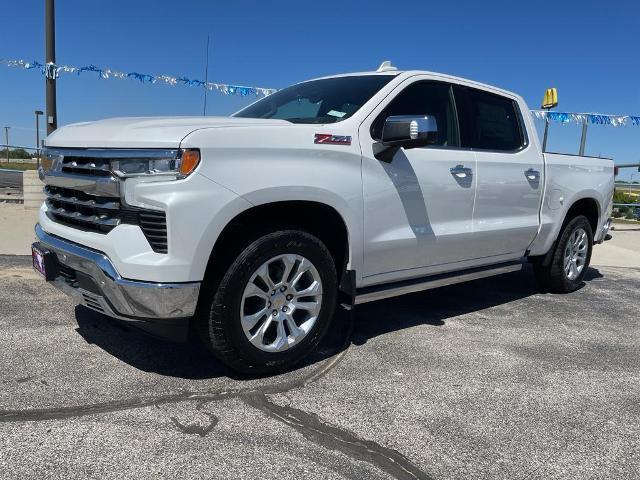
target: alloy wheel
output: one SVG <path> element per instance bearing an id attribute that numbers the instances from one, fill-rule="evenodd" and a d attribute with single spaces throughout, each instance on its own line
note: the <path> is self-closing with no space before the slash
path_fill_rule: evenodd
<path id="1" fill-rule="evenodd" d="M 586 231 L 582 228 L 577 228 L 570 236 L 566 243 L 564 257 L 564 269 L 566 277 L 573 282 L 581 273 L 586 263 L 588 248 L 588 239 Z"/>
<path id="2" fill-rule="evenodd" d="M 251 276 L 243 292 L 240 314 L 242 328 L 249 342 L 262 351 L 271 352 L 279 352 L 289 349 L 306 337 L 316 323 L 322 304 L 322 283 L 319 273 L 310 260 L 298 254 L 284 254 L 273 257 L 258 268 Z"/>

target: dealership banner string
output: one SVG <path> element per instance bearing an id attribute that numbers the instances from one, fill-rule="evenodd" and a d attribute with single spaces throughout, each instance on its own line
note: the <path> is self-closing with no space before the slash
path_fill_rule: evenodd
<path id="1" fill-rule="evenodd" d="M 533 117 L 543 120 L 547 119 L 550 121 L 564 124 L 569 123 L 583 124 L 606 125 L 617 127 L 631 125 L 636 126 L 640 126 L 640 116 L 622 115 L 615 115 L 592 113 L 581 113 L 561 112 L 541 110 L 532 110 Z"/>
<path id="2" fill-rule="evenodd" d="M 227 95 L 252 96 L 258 97 L 267 96 L 277 91 L 276 89 L 206 82 L 181 76 L 177 77 L 166 75 L 153 75 L 136 72 L 123 72 L 110 69 L 104 69 L 91 65 L 79 67 L 49 63 L 43 64 L 37 61 L 12 60 L 0 59 L 0 63 L 10 67 L 16 67 L 31 70 L 38 70 L 48 78 L 54 79 L 58 78 L 63 74 L 94 74 L 100 79 L 130 79 L 149 84 L 163 83 L 170 86 L 181 85 L 201 87 Z"/>
<path id="3" fill-rule="evenodd" d="M 196 79 L 192 79 L 182 76 L 157 75 L 135 72 L 123 72 L 110 69 L 104 69 L 91 65 L 79 67 L 49 63 L 43 64 L 37 61 L 12 60 L 0 59 L 0 63 L 10 67 L 16 67 L 31 70 L 38 70 L 48 78 L 54 79 L 58 78 L 63 74 L 94 74 L 100 79 L 130 79 L 149 84 L 165 84 L 171 86 L 182 85 L 193 87 L 206 88 L 211 91 L 217 91 L 226 95 L 265 97 L 277 91 L 276 89 L 259 87 L 254 87 L 206 82 Z M 614 115 L 591 113 L 560 112 L 543 110 L 531 110 L 532 115 L 536 118 L 564 124 L 571 123 L 581 124 L 608 125 L 614 127 L 633 125 L 640 126 L 640 116 L 624 115 Z"/>

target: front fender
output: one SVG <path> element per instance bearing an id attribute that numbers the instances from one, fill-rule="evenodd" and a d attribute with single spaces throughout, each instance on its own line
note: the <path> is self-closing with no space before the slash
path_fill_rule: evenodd
<path id="1" fill-rule="evenodd" d="M 200 149 L 202 158 L 198 173 L 234 192 L 249 204 L 255 206 L 284 201 L 309 201 L 324 204 L 338 212 L 347 227 L 349 243 L 349 268 L 361 273 L 362 269 L 362 230 L 363 213 L 361 162 L 361 154 L 356 137 L 350 145 L 314 145 L 314 132 L 338 134 L 350 136 L 352 127 L 348 121 L 329 126 L 306 125 L 268 126 L 257 128 L 229 128 L 207 129 L 194 132 L 183 141 L 183 147 Z"/>

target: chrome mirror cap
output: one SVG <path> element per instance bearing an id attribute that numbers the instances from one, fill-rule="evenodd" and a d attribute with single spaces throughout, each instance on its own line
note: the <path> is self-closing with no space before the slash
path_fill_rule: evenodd
<path id="1" fill-rule="evenodd" d="M 427 116 L 391 116 L 386 119 L 383 127 L 382 136 L 382 142 L 388 142 L 423 141 L 427 144 L 432 143 L 436 140 L 438 131 L 436 117 L 425 115 Z"/>

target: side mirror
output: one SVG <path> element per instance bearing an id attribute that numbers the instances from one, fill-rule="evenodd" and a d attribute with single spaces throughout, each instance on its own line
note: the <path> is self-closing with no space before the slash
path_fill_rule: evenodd
<path id="1" fill-rule="evenodd" d="M 438 132 L 436 119 L 432 116 L 390 116 L 385 121 L 382 132 L 382 143 L 389 145 L 393 144 L 402 146 L 406 148 L 413 148 L 432 144 L 436 142 Z"/>
<path id="2" fill-rule="evenodd" d="M 438 139 L 438 132 L 437 123 L 435 117 L 427 115 L 428 116 L 393 116 L 387 117 L 383 125 L 381 143 L 382 148 L 375 155 L 379 160 L 390 162 L 400 147 L 407 149 L 421 147 L 436 143 Z"/>

